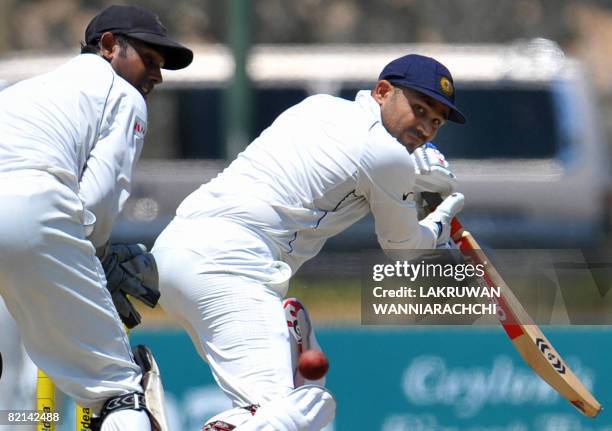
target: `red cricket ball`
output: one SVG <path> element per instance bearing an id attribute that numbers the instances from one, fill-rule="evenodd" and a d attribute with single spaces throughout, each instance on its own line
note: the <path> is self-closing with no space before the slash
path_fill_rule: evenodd
<path id="1" fill-rule="evenodd" d="M 319 380 L 326 374 L 329 368 L 329 362 L 325 354 L 320 351 L 311 349 L 305 351 L 300 355 L 298 365 L 298 370 L 303 377 L 309 380 Z"/>

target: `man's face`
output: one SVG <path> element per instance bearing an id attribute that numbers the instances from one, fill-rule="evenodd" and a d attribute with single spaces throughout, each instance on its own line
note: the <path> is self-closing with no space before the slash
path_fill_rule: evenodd
<path id="1" fill-rule="evenodd" d="M 154 86 L 162 82 L 161 69 L 164 63 L 164 59 L 162 54 L 146 43 L 133 39 L 128 38 L 126 43 L 122 43 L 115 37 L 111 48 L 103 51 L 103 56 L 109 61 L 116 72 L 133 86 L 146 98 L 149 93 L 153 90 Z"/>
<path id="2" fill-rule="evenodd" d="M 372 94 L 381 107 L 382 122 L 387 131 L 408 149 L 410 153 L 425 143 L 434 139 L 438 131 L 445 123 L 450 112 L 448 107 L 423 93 L 407 88 L 393 86 L 386 79 L 378 82 Z"/>

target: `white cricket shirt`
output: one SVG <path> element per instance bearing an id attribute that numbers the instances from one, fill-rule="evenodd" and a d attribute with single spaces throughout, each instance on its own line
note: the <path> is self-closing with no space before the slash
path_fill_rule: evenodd
<path id="1" fill-rule="evenodd" d="M 369 91 L 359 91 L 355 101 L 324 95 L 311 96 L 283 113 L 218 176 L 187 197 L 177 210 L 178 218 L 219 217 L 232 220 L 264 236 L 278 247 L 280 259 L 288 263 L 294 272 L 305 261 L 315 256 L 328 238 L 342 231 L 372 211 L 378 239 L 383 249 L 418 249 L 435 247 L 436 232 L 418 223 L 413 191 L 415 175 L 414 165 L 407 149 L 388 133 L 382 124 L 379 105 L 371 96 Z"/>
<path id="2" fill-rule="evenodd" d="M 0 172 L 28 169 L 49 171 L 79 194 L 86 208 L 96 215 L 95 228 L 90 238 L 97 248 L 108 240 L 115 219 L 129 196 L 133 167 L 140 154 L 146 129 L 147 111 L 144 99 L 136 89 L 116 73 L 108 62 L 98 55 L 84 53 L 51 72 L 18 83 L 0 92 Z"/>

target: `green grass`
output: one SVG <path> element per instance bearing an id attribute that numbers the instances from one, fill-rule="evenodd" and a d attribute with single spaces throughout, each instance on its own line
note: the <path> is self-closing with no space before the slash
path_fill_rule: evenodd
<path id="1" fill-rule="evenodd" d="M 296 297 L 307 306 L 313 320 L 319 324 L 336 324 L 359 323 L 361 315 L 361 282 L 359 278 L 349 277 L 340 278 L 332 277 L 319 278 L 315 277 L 297 277 L 292 279 L 287 297 Z"/>
<path id="2" fill-rule="evenodd" d="M 296 277 L 291 280 L 290 287 L 287 297 L 295 297 L 305 304 L 313 320 L 319 325 L 358 324 L 361 316 L 360 305 L 360 294 L 361 283 L 359 278 L 352 277 L 348 278 L 332 277 Z M 137 300 L 132 301 L 142 317 L 142 328 L 171 327 L 179 327 L 178 323 L 169 317 L 160 306 L 150 309 Z"/>

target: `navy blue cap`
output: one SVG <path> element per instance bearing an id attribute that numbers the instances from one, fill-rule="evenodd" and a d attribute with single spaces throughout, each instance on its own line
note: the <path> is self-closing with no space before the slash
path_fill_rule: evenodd
<path id="1" fill-rule="evenodd" d="M 396 59 L 386 65 L 379 76 L 379 80 L 386 80 L 395 85 L 410 88 L 431 97 L 450 108 L 448 120 L 462 124 L 466 122 L 465 116 L 459 111 L 455 105 L 455 91 L 452 76 L 447 68 L 433 58 L 415 54 L 411 54 Z"/>
<path id="2" fill-rule="evenodd" d="M 164 69 L 173 70 L 181 69 L 188 66 L 192 62 L 193 52 L 186 47 L 168 38 L 166 29 L 156 15 L 148 10 L 138 6 L 127 6 L 113 5 L 105 9 L 92 19 L 85 32 L 85 40 L 87 44 L 92 44 L 106 32 L 124 35 L 142 41 L 151 45 L 161 52 L 164 57 Z"/>

